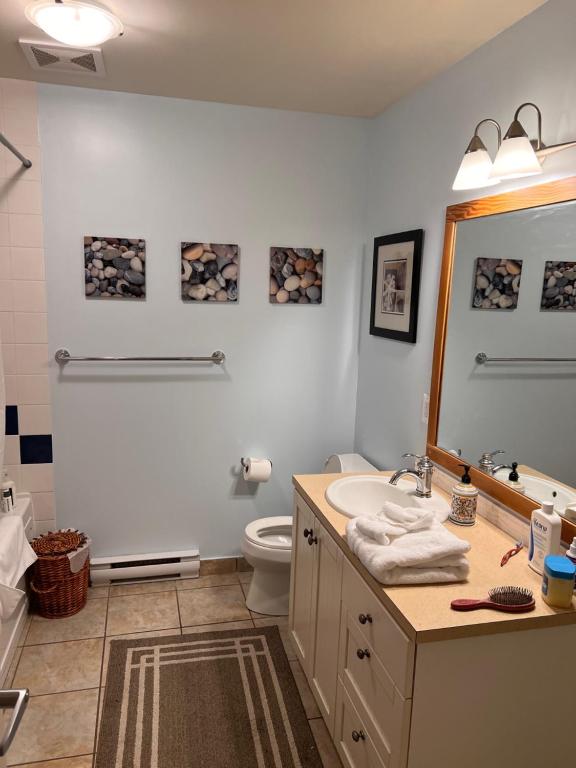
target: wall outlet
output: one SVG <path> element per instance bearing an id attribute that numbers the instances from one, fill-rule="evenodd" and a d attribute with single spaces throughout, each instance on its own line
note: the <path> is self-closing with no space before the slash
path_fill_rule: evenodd
<path id="1" fill-rule="evenodd" d="M 421 420 L 423 424 L 427 425 L 429 418 L 429 409 L 430 397 L 429 393 L 424 393 L 422 403 L 421 416 Z"/>

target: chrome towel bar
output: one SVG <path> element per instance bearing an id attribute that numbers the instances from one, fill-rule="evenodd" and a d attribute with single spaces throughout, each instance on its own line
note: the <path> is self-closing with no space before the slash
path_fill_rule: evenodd
<path id="1" fill-rule="evenodd" d="M 489 357 L 485 352 L 481 352 L 476 355 L 475 359 L 477 364 L 481 365 L 486 363 L 515 362 L 525 363 L 540 362 L 567 363 L 576 362 L 576 357 Z"/>
<path id="2" fill-rule="evenodd" d="M 209 356 L 72 356 L 67 349 L 62 348 L 57 350 L 54 357 L 59 364 L 65 364 L 69 362 L 206 362 L 221 365 L 225 360 L 225 354 L 221 351 L 215 351 Z"/>

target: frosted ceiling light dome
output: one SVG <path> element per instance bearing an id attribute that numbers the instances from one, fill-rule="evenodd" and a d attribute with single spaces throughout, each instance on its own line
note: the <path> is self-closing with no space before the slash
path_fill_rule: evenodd
<path id="1" fill-rule="evenodd" d="M 107 9 L 97 5 L 79 0 L 37 0 L 25 8 L 25 12 L 28 19 L 52 38 L 64 44 L 76 47 L 87 47 L 96 46 L 122 34 L 123 26 L 119 19 Z"/>

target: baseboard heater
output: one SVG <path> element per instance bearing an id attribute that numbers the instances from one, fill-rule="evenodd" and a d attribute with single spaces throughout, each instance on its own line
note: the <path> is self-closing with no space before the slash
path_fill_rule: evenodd
<path id="1" fill-rule="evenodd" d="M 90 572 L 93 585 L 109 583 L 113 581 L 130 581 L 157 580 L 165 578 L 194 578 L 199 576 L 200 564 L 198 548 L 188 550 L 91 558 Z"/>

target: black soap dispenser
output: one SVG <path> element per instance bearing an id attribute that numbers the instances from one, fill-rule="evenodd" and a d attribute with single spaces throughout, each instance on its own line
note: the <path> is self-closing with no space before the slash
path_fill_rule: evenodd
<path id="1" fill-rule="evenodd" d="M 523 485 L 520 481 L 519 475 L 517 471 L 518 463 L 513 461 L 511 465 L 512 469 L 508 477 L 507 485 L 508 485 L 515 490 L 520 493 L 524 493 L 525 489 Z"/>
<path id="2" fill-rule="evenodd" d="M 470 526 L 475 524 L 478 494 L 478 489 L 472 484 L 470 474 L 470 465 L 461 464 L 464 470 L 460 483 L 454 486 L 452 493 L 451 511 L 449 516 L 449 520 L 454 523 L 459 525 Z"/>

